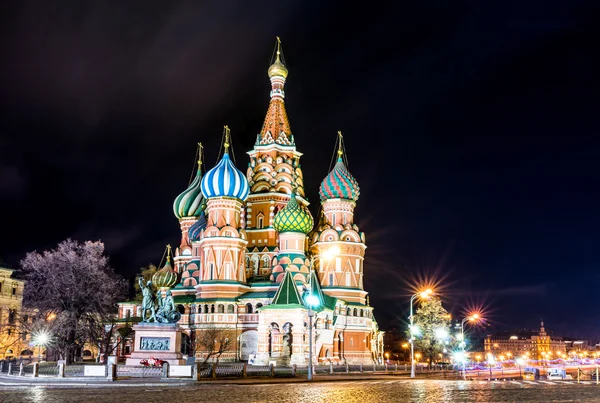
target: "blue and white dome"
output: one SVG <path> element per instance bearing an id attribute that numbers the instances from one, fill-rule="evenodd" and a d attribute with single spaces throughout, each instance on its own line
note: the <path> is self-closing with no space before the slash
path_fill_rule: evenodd
<path id="1" fill-rule="evenodd" d="M 206 228 L 207 224 L 206 216 L 204 211 L 202 211 L 198 219 L 195 223 L 191 225 L 188 231 L 188 237 L 190 241 L 198 241 L 200 238 L 201 231 Z"/>
<path id="2" fill-rule="evenodd" d="M 201 191 L 206 198 L 221 197 L 230 197 L 239 199 L 245 201 L 248 196 L 250 188 L 245 175 L 235 167 L 226 150 L 221 160 L 216 166 L 205 174 L 201 182 Z"/>

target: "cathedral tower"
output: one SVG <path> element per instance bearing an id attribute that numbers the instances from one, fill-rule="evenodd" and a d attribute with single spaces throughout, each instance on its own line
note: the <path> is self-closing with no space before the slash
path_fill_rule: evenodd
<path id="1" fill-rule="evenodd" d="M 305 207 L 308 203 L 304 198 L 303 176 L 299 160 L 302 154 L 297 152 L 284 103 L 285 96 L 284 87 L 288 74 L 288 70 L 284 63 L 280 40 L 277 38 L 275 59 L 267 71 L 271 82 L 270 101 L 262 129 L 258 135 L 253 149 L 248 152 L 250 159 L 247 174 L 250 190 L 250 194 L 247 201 L 246 220 L 246 228 L 248 235 L 248 251 L 246 264 L 249 277 L 267 279 L 271 274 L 272 261 L 277 253 L 278 239 L 274 224 L 275 215 L 287 205 L 293 187 L 296 187 L 297 202 Z"/>
<path id="2" fill-rule="evenodd" d="M 351 302 L 365 305 L 367 294 L 364 290 L 363 281 L 363 262 L 366 247 L 364 233 L 360 232 L 358 227 L 354 222 L 354 209 L 360 193 L 359 187 L 357 182 L 347 169 L 344 160 L 342 137 L 341 132 L 337 132 L 339 136 L 338 149 L 338 159 L 333 169 L 322 182 L 319 191 L 322 207 L 322 211 L 318 226 L 313 233 L 312 244 L 312 253 L 322 256 L 329 248 L 334 247 L 340 252 L 333 260 L 318 259 L 318 277 L 323 290 L 328 295 Z"/>
<path id="3" fill-rule="evenodd" d="M 230 138 L 229 128 L 225 125 L 224 136 L 224 153 L 220 162 L 203 177 L 201 183 L 201 190 L 207 200 L 205 215 L 206 219 L 206 228 L 201 231 L 200 235 L 199 244 L 201 263 L 200 283 L 197 289 L 197 297 L 205 299 L 209 298 L 233 298 L 239 296 L 245 289 L 246 278 L 244 264 L 244 253 L 247 242 L 242 220 L 243 204 L 248 195 L 249 189 L 245 176 L 234 165 L 229 156 Z"/>
<path id="4" fill-rule="evenodd" d="M 194 294 L 194 287 L 198 284 L 200 272 L 199 248 L 194 243 L 198 238 L 200 230 L 204 228 L 206 224 L 204 214 L 204 210 L 206 201 L 201 193 L 202 167 L 202 144 L 198 142 L 198 147 L 196 155 L 197 159 L 197 169 L 195 174 L 187 189 L 177 196 L 173 204 L 173 211 L 180 224 L 181 232 L 181 238 L 180 245 L 175 251 L 175 270 L 181 276 L 182 282 L 181 286 L 175 291 L 178 294 L 185 293 Z"/>

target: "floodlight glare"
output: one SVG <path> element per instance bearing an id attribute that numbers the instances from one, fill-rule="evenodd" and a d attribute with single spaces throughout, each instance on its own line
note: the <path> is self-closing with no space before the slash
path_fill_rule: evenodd
<path id="1" fill-rule="evenodd" d="M 435 330 L 435 337 L 439 340 L 445 340 L 449 335 L 447 330 L 443 328 L 439 328 Z"/>
<path id="2" fill-rule="evenodd" d="M 312 294 L 311 294 L 306 297 L 306 304 L 312 307 L 318 306 L 320 301 L 319 302 L 319 298 L 316 295 Z"/>

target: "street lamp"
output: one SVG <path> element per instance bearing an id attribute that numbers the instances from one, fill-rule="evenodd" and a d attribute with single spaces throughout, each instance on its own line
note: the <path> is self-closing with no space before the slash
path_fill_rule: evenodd
<path id="1" fill-rule="evenodd" d="M 410 314 L 409 318 L 410 322 L 410 329 L 409 327 L 410 335 L 411 359 L 411 378 L 415 378 L 415 372 L 414 349 L 414 337 L 413 312 L 413 303 L 416 297 L 420 297 L 423 299 L 429 298 L 433 293 L 432 289 L 429 288 L 413 295 L 410 300 Z"/>
<path id="2" fill-rule="evenodd" d="M 49 344 L 50 340 L 50 335 L 46 330 L 42 329 L 33 334 L 32 337 L 34 344 L 38 346 L 38 363 L 41 362 L 41 349 Z"/>
<path id="3" fill-rule="evenodd" d="M 329 260 L 336 256 L 341 252 L 338 246 L 332 246 L 323 252 L 323 254 L 316 254 L 312 256 L 310 260 L 309 283 L 309 293 L 304 300 L 308 307 L 309 329 L 309 354 L 308 377 L 309 381 L 313 379 L 313 339 L 312 335 L 313 325 L 313 317 L 316 315 L 312 308 L 318 306 L 320 302 L 319 298 L 313 294 L 312 283 L 312 272 L 314 269 L 314 263 L 321 255 L 324 259 Z"/>
<path id="4" fill-rule="evenodd" d="M 467 322 L 475 322 L 479 320 L 481 316 L 477 313 L 475 313 L 469 316 L 468 316 L 461 321 L 461 343 L 462 357 L 465 357 L 465 348 L 466 344 L 464 334 L 464 324 Z M 463 379 L 466 380 L 466 369 L 465 365 L 466 359 L 463 358 L 462 365 Z"/>

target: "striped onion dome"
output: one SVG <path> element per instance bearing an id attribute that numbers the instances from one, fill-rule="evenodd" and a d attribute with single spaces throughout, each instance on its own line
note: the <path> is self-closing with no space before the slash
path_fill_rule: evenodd
<path id="1" fill-rule="evenodd" d="M 280 233 L 287 232 L 300 232 L 306 234 L 312 230 L 314 222 L 310 212 L 308 211 L 297 202 L 295 192 L 292 192 L 290 199 L 286 206 L 277 213 L 274 219 L 274 227 L 276 231 Z"/>
<path id="2" fill-rule="evenodd" d="M 202 179 L 201 184 L 201 188 L 202 192 L 206 198 L 221 197 L 230 197 L 239 199 L 245 201 L 249 193 L 249 185 L 244 174 L 235 167 L 226 150 L 221 160 L 213 169 L 210 169 Z"/>
<path id="3" fill-rule="evenodd" d="M 186 217 L 199 217 L 202 210 L 202 206 L 203 196 L 201 192 L 201 182 L 202 176 L 200 166 L 199 166 L 195 177 L 187 189 L 176 198 L 173 204 L 173 209 L 175 216 L 179 219 Z"/>
<path id="4" fill-rule="evenodd" d="M 200 234 L 202 230 L 206 228 L 207 224 L 205 213 L 206 212 L 202 211 L 199 218 L 198 219 L 195 223 L 191 225 L 188 231 L 188 237 L 190 241 L 198 241 L 200 238 Z"/>
<path id="5" fill-rule="evenodd" d="M 172 268 L 170 261 L 170 256 L 167 256 L 167 260 L 164 266 L 153 275 L 152 280 L 155 287 L 159 288 L 170 288 L 177 284 L 178 279 L 178 275 Z"/>
<path id="6" fill-rule="evenodd" d="M 330 199 L 344 199 L 351 200 L 356 202 L 360 194 L 360 189 L 358 183 L 345 166 L 340 155 L 334 168 L 322 182 L 319 191 L 321 202 Z"/>

